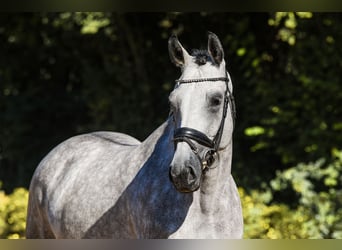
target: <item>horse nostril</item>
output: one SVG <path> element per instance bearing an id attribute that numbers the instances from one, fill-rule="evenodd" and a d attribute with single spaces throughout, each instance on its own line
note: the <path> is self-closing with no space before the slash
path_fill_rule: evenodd
<path id="1" fill-rule="evenodd" d="M 191 181 L 195 180 L 196 179 L 196 175 L 195 170 L 193 166 L 188 166 L 186 167 L 188 175 L 188 180 Z"/>
<path id="2" fill-rule="evenodd" d="M 186 165 L 182 168 L 184 169 L 178 169 L 172 166 L 170 166 L 169 175 L 170 179 L 173 180 L 177 179 L 178 178 L 189 181 L 194 181 L 197 177 L 196 172 L 194 167 L 190 165 Z"/>

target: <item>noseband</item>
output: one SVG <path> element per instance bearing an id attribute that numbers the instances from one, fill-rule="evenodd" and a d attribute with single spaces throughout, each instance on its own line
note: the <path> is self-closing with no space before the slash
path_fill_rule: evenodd
<path id="1" fill-rule="evenodd" d="M 173 141 L 177 144 L 179 142 L 185 142 L 189 145 L 191 149 L 201 162 L 202 167 L 202 171 L 207 171 L 214 162 L 218 156 L 219 147 L 221 140 L 225 123 L 225 119 L 227 114 L 228 104 L 230 105 L 231 114 L 233 122 L 233 128 L 235 125 L 236 112 L 234 98 L 228 86 L 229 79 L 228 77 L 228 73 L 226 73 L 226 77 L 208 78 L 198 79 L 176 80 L 176 88 L 181 84 L 195 83 L 199 82 L 216 81 L 224 81 L 226 85 L 222 118 L 217 132 L 213 139 L 208 138 L 205 134 L 197 130 L 191 128 L 185 127 L 177 128 L 174 133 Z M 208 148 L 202 159 L 200 155 L 199 156 L 199 151 L 194 142 L 195 141 L 199 144 Z"/>

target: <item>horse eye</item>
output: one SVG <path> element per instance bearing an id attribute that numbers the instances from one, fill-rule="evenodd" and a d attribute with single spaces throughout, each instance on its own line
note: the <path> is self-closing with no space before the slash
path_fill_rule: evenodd
<path id="1" fill-rule="evenodd" d="M 211 101 L 211 105 L 214 106 L 219 106 L 221 103 L 221 99 L 217 98 L 212 98 Z"/>
<path id="2" fill-rule="evenodd" d="M 220 106 L 220 105 L 222 102 L 222 96 L 221 94 L 219 95 L 214 95 L 210 98 L 209 103 L 209 104 L 211 107 L 215 107 Z"/>
<path id="3" fill-rule="evenodd" d="M 217 113 L 220 109 L 223 100 L 223 96 L 222 93 L 218 92 L 216 92 L 207 95 L 207 105 L 209 112 L 213 113 Z"/>

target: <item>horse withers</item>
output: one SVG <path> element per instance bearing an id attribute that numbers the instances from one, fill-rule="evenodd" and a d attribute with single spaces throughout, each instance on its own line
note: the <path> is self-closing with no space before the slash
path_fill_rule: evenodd
<path id="1" fill-rule="evenodd" d="M 190 55 L 183 47 L 175 36 L 170 37 L 168 46 L 171 61 L 180 68 L 182 73 L 169 97 L 170 105 L 170 117 L 145 140 L 141 142 L 125 134 L 110 132 L 96 132 L 72 137 L 54 148 L 40 163 L 33 176 L 30 187 L 26 234 L 27 238 L 116 238 L 120 239 L 141 238 L 241 238 L 243 233 L 242 209 L 236 185 L 231 174 L 232 146 L 232 136 L 234 125 L 235 111 L 231 80 L 226 68 L 222 46 L 216 35 L 208 32 L 208 47 L 206 51 L 196 50 Z"/>

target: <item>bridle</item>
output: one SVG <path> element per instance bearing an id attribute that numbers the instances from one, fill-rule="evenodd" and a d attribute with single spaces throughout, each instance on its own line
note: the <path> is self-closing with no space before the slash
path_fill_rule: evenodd
<path id="1" fill-rule="evenodd" d="M 220 124 L 217 132 L 213 139 L 211 139 L 206 135 L 198 130 L 186 127 L 177 128 L 174 133 L 173 141 L 174 141 L 176 146 L 180 142 L 185 142 L 189 145 L 191 149 L 198 158 L 201 163 L 203 172 L 209 170 L 214 162 L 218 156 L 219 147 L 221 140 L 225 123 L 225 119 L 227 114 L 228 105 L 229 103 L 233 122 L 233 128 L 235 125 L 236 111 L 234 98 L 229 88 L 228 84 L 229 80 L 228 74 L 226 71 L 226 77 L 206 78 L 199 79 L 175 80 L 176 84 L 175 88 L 182 84 L 196 83 L 200 82 L 215 81 L 224 81 L 226 85 L 224 100 L 223 112 Z M 204 154 L 203 158 L 199 155 L 199 151 L 197 147 L 193 141 L 195 141 L 199 144 L 208 148 Z"/>

